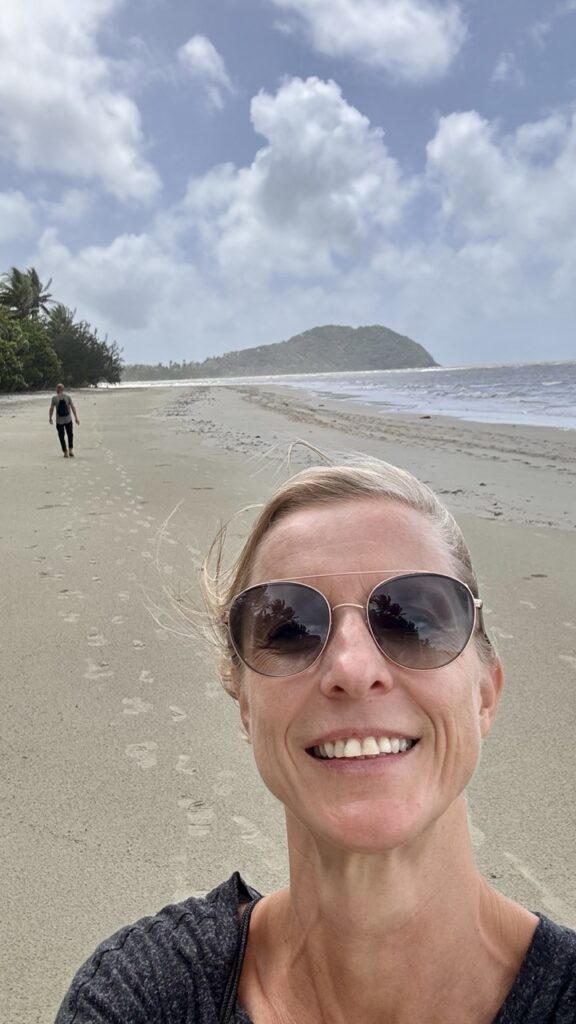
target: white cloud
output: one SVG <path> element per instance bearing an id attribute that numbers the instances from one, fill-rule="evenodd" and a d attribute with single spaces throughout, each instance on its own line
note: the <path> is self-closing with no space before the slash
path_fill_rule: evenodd
<path id="1" fill-rule="evenodd" d="M 518 64 L 516 56 L 509 51 L 505 51 L 499 57 L 492 75 L 492 81 L 511 84 L 522 88 L 525 84 L 525 77 L 524 73 Z"/>
<path id="2" fill-rule="evenodd" d="M 58 198 L 44 199 L 38 200 L 38 206 L 44 213 L 49 221 L 58 224 L 75 224 L 84 219 L 92 206 L 94 199 L 94 195 L 86 190 L 75 188 L 66 188 Z"/>
<path id="3" fill-rule="evenodd" d="M 34 206 L 20 191 L 10 191 L 8 192 L 0 192 L 0 243 L 16 240 L 32 234 L 36 225 L 36 220 Z"/>
<path id="4" fill-rule="evenodd" d="M 472 240 L 501 239 L 526 262 L 548 258 L 555 259 L 576 234 L 576 115 L 558 114 L 541 121 L 524 125 L 509 135 L 500 135 L 495 126 L 482 119 L 477 112 L 452 114 L 440 120 L 436 135 L 428 146 L 429 170 L 438 187 L 443 212 L 458 237 Z"/>
<path id="5" fill-rule="evenodd" d="M 396 78 L 412 81 L 424 81 L 441 76 L 447 72 L 463 44 L 466 34 L 464 21 L 459 3 L 434 0 L 271 0 L 276 6 L 299 14 L 312 45 L 321 53 L 338 57 L 350 57 L 370 66 L 384 69 Z"/>
<path id="6" fill-rule="evenodd" d="M 233 86 L 226 70 L 224 60 L 209 39 L 202 35 L 194 35 L 178 51 L 178 57 L 181 64 L 189 76 L 201 83 L 205 93 L 209 106 L 215 109 L 222 109 L 224 102 L 224 94 L 233 92 Z"/>
<path id="7" fill-rule="evenodd" d="M 251 113 L 254 129 L 268 141 L 248 167 L 237 169 L 228 164 L 190 183 L 186 201 L 176 218 L 180 231 L 187 222 L 210 247 L 219 266 L 253 275 L 259 273 L 293 274 L 332 273 L 340 258 L 346 259 L 375 232 L 390 230 L 401 218 L 405 206 L 414 193 L 414 183 L 403 176 L 396 161 L 388 155 L 381 130 L 372 128 L 367 118 L 344 100 L 337 84 L 312 78 L 305 81 L 296 78 L 284 83 L 275 95 L 262 92 L 252 100 Z"/>
<path id="8" fill-rule="evenodd" d="M 4 158 L 14 161 L 19 168 L 27 172 L 55 173 L 66 177 L 94 181 L 119 199 L 149 200 L 159 189 L 159 177 L 143 155 L 144 142 L 138 109 L 129 96 L 114 86 L 114 64 L 99 52 L 97 42 L 98 31 L 121 5 L 122 0 L 49 0 L 3 0 L 0 22 L 0 137 Z"/>
<path id="9" fill-rule="evenodd" d="M 229 163 L 191 182 L 184 199 L 156 217 L 141 234 L 123 234 L 102 245 L 74 249 L 63 245 L 54 229 L 45 233 L 36 251 L 26 259 L 44 277 L 54 277 L 53 292 L 124 346 L 131 361 L 204 357 L 209 354 L 279 340 L 321 322 L 384 323 L 424 343 L 441 362 L 546 357 L 548 337 L 564 338 L 567 359 L 575 312 L 573 283 L 576 273 L 576 119 L 562 110 L 507 134 L 474 111 L 443 117 L 429 146 L 426 175 L 414 183 L 389 153 L 380 132 L 344 99 L 335 83 L 296 79 L 284 83 L 275 95 L 260 93 L 252 103 L 253 126 L 266 140 L 252 162 L 241 168 Z M 418 219 L 426 216 L 426 231 Z"/>

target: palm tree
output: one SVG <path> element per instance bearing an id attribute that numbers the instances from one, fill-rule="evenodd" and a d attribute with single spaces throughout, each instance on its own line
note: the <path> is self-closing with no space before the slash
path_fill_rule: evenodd
<path id="1" fill-rule="evenodd" d="M 52 299 L 48 291 L 52 278 L 44 286 L 40 280 L 36 270 L 32 267 L 23 272 L 14 266 L 10 271 L 2 275 L 3 280 L 0 284 L 0 304 L 9 310 L 17 319 L 37 318 L 40 312 L 47 312 Z"/>
<path id="2" fill-rule="evenodd" d="M 53 300 L 51 295 L 48 290 L 52 282 L 52 277 L 48 281 L 46 285 L 42 284 L 34 267 L 30 267 L 27 272 L 30 284 L 33 302 L 32 311 L 32 316 L 37 316 L 40 311 L 47 313 L 48 307 Z"/>

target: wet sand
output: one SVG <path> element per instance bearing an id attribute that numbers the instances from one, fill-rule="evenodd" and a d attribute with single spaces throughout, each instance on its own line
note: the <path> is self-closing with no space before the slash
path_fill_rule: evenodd
<path id="1" fill-rule="evenodd" d="M 100 940 L 122 925 L 173 901 L 210 888 L 238 868 L 251 883 L 267 892 L 287 877 L 281 812 L 258 779 L 232 703 L 218 685 L 211 653 L 198 639 L 173 635 L 153 620 L 145 605 L 170 606 L 163 587 L 186 597 L 218 520 L 266 495 L 278 479 L 289 443 L 301 438 L 327 451 L 368 451 L 412 469 L 439 490 L 464 527 L 479 568 L 489 627 L 497 640 L 507 669 L 507 689 L 500 716 L 470 791 L 473 834 L 480 865 L 496 886 L 526 904 L 576 928 L 576 813 L 574 804 L 576 701 L 575 432 L 495 426 L 374 414 L 347 403 L 279 390 L 201 388 L 78 393 L 77 459 L 61 459 L 54 428 L 47 425 L 47 398 L 0 400 L 0 551 L 3 583 L 0 645 L 2 793 L 2 927 L 0 941 L 0 1021 L 4 1024 L 50 1024 L 73 971 Z M 309 454 L 296 450 L 294 467 L 308 463 Z"/>

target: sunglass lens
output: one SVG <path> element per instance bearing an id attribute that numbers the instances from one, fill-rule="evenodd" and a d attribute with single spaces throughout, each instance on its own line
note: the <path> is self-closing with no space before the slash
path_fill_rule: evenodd
<path id="1" fill-rule="evenodd" d="M 447 665 L 462 653 L 471 636 L 475 615 L 473 599 L 467 587 L 458 580 L 435 574 L 413 574 L 380 583 L 371 594 L 368 606 L 369 623 L 375 640 L 383 652 L 399 665 L 416 669 L 432 669 Z"/>
<path id="2" fill-rule="evenodd" d="M 330 625 L 329 605 L 319 592 L 303 584 L 281 582 L 258 585 L 245 591 L 234 600 L 229 613 L 229 626 L 232 643 L 241 660 L 253 670 L 265 676 L 287 676 L 297 674 L 310 666 L 320 654 L 326 642 Z"/>

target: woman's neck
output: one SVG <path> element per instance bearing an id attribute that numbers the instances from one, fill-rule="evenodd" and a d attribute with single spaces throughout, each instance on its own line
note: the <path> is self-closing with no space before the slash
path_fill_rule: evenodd
<path id="1" fill-rule="evenodd" d="M 291 867 L 291 887 L 263 902 L 260 919 L 254 930 L 263 994 L 274 991 L 281 1007 L 291 1008 L 287 1020 L 341 1022 L 353 1020 L 358 1023 L 414 1021 L 452 1023 L 450 1006 L 454 1008 L 454 1021 L 491 1021 L 507 994 L 529 944 L 537 920 L 491 890 L 477 872 L 468 835 L 464 800 L 433 831 L 408 850 L 392 851 L 384 855 L 344 855 L 309 840 L 295 821 L 288 820 Z"/>

